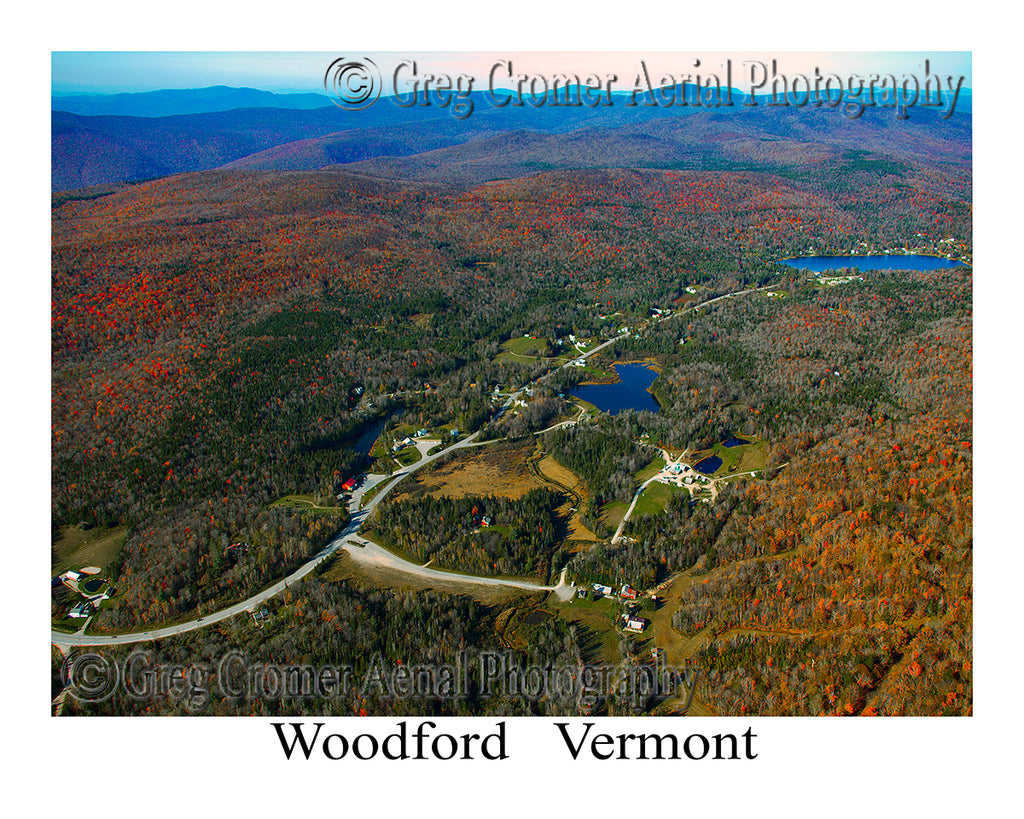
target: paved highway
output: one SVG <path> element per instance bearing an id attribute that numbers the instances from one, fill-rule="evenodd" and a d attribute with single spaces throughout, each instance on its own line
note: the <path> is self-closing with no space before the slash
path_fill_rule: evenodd
<path id="1" fill-rule="evenodd" d="M 77 633 L 73 634 L 51 631 L 51 642 L 62 648 L 74 646 L 127 644 L 168 637 L 203 627 L 254 609 L 309 574 L 323 560 L 343 547 L 347 539 L 357 534 L 362 524 L 378 505 L 401 479 L 445 454 L 472 444 L 478 435 L 474 434 L 433 455 L 423 457 L 420 461 L 397 470 L 393 474 L 391 483 L 370 500 L 362 510 L 357 507 L 366 491 L 382 481 L 366 482 L 357 494 L 353 494 L 351 518 L 343 530 L 319 553 L 290 575 L 249 598 L 219 611 L 182 623 L 152 630 L 112 635 L 104 635 Z M 466 580 L 476 580 L 473 576 L 465 575 Z M 409 567 L 421 568 L 410 562 Z M 379 479 L 387 476 L 372 476 Z"/>

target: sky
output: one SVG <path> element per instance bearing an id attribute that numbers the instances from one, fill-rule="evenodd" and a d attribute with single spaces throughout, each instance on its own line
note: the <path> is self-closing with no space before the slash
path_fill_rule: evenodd
<path id="1" fill-rule="evenodd" d="M 192 88 L 220 85 L 248 87 L 277 92 L 324 92 L 323 77 L 330 63 L 340 57 L 357 58 L 368 57 L 377 64 L 385 78 L 393 77 L 396 66 L 403 60 L 415 60 L 419 74 L 473 75 L 477 89 L 485 86 L 491 67 L 502 60 L 511 62 L 513 75 L 523 74 L 549 77 L 560 72 L 584 76 L 590 73 L 617 73 L 621 82 L 631 85 L 641 61 L 646 65 L 653 83 L 664 73 L 675 77 L 704 70 L 720 73 L 727 57 L 733 63 L 733 86 L 743 91 L 751 84 L 749 63 L 764 65 L 769 70 L 774 59 L 779 73 L 812 75 L 816 67 L 822 74 L 835 73 L 840 76 L 880 74 L 913 75 L 923 80 L 926 58 L 934 74 L 966 77 L 963 86 L 973 89 L 971 52 L 813 52 L 715 51 L 519 52 L 512 50 L 483 52 L 399 51 L 297 52 L 239 51 L 52 51 L 51 56 L 51 94 L 138 92 L 172 88 Z M 508 86 L 507 72 L 503 66 L 496 74 Z"/>

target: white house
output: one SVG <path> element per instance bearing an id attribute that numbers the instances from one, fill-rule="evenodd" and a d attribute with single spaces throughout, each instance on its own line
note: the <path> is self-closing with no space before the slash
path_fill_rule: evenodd
<path id="1" fill-rule="evenodd" d="M 642 633 L 646 627 L 648 622 L 645 618 L 631 618 L 626 621 L 626 624 L 623 630 L 635 633 Z"/>
<path id="2" fill-rule="evenodd" d="M 68 614 L 69 617 L 74 618 L 84 618 L 89 617 L 92 613 L 92 605 L 87 601 L 82 601 L 71 608 Z"/>

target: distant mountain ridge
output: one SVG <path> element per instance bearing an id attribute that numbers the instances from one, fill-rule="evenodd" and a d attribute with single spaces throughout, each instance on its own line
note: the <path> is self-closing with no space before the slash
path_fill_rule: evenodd
<path id="1" fill-rule="evenodd" d="M 855 120 L 832 108 L 744 106 L 737 91 L 732 107 L 644 105 L 644 95 L 638 93 L 635 106 L 615 95 L 612 105 L 571 106 L 551 104 L 495 107 L 485 91 L 469 94 L 475 112 L 460 120 L 438 104 L 403 106 L 386 97 L 367 110 L 349 111 L 332 104 L 313 108 L 254 107 L 167 116 L 99 116 L 53 111 L 51 115 L 51 189 L 56 191 L 137 181 L 163 175 L 212 169 L 313 170 L 341 165 L 368 174 L 425 179 L 440 173 L 446 182 L 467 183 L 557 168 L 592 167 L 656 167 L 678 169 L 752 169 L 759 164 L 768 169 L 827 160 L 839 149 L 868 147 L 875 153 L 914 160 L 970 162 L 971 114 L 959 112 L 947 121 L 934 109 L 915 108 L 908 119 L 898 119 L 893 108 L 868 109 Z M 238 101 L 245 97 L 232 93 L 207 98 Z M 286 98 L 252 89 L 223 89 Z M 520 133 L 510 141 L 502 136 Z"/>
<path id="2" fill-rule="evenodd" d="M 115 116 L 156 117 L 217 112 L 245 108 L 313 109 L 332 106 L 331 98 L 322 93 L 277 93 L 246 87 L 212 86 L 195 89 L 166 89 L 154 91 L 88 95 L 51 96 L 51 109 L 86 116 Z"/>
<path id="3" fill-rule="evenodd" d="M 673 119 L 657 119 L 631 125 L 583 127 L 563 134 L 529 130 L 503 131 L 431 150 L 403 155 L 383 153 L 343 164 L 346 170 L 383 178 L 427 181 L 440 178 L 455 184 L 473 185 L 496 178 L 514 178 L 557 169 L 602 168 L 726 171 L 740 170 L 799 175 L 828 166 L 837 168 L 853 164 L 877 174 L 900 172 L 909 166 L 938 167 L 946 163 L 970 167 L 971 157 L 971 128 L 959 123 L 937 133 L 933 123 L 900 121 L 874 113 L 852 123 L 837 112 L 808 114 L 747 109 L 743 114 L 727 115 L 707 111 Z M 268 164 L 259 166 L 271 171 L 280 167 Z"/>

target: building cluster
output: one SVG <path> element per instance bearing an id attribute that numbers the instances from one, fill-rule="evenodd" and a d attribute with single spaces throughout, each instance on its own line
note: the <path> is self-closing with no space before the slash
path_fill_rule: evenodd
<path id="1" fill-rule="evenodd" d="M 51 590 L 58 590 L 64 587 L 83 598 L 70 607 L 67 616 L 74 619 L 89 618 L 103 601 L 112 597 L 117 592 L 108 582 L 98 579 L 91 579 L 92 575 L 96 574 L 101 570 L 91 567 L 79 571 L 69 570 L 51 579 Z"/>
<path id="2" fill-rule="evenodd" d="M 627 609 L 621 616 L 624 622 L 623 629 L 631 633 L 642 633 L 650 623 L 647 619 L 638 616 L 639 607 L 635 602 L 639 596 L 639 592 L 627 584 L 623 584 L 617 593 L 613 587 L 594 582 L 590 588 L 596 598 L 606 597 L 628 603 Z M 582 586 L 577 591 L 577 597 L 585 597 L 588 591 L 586 587 Z"/>

